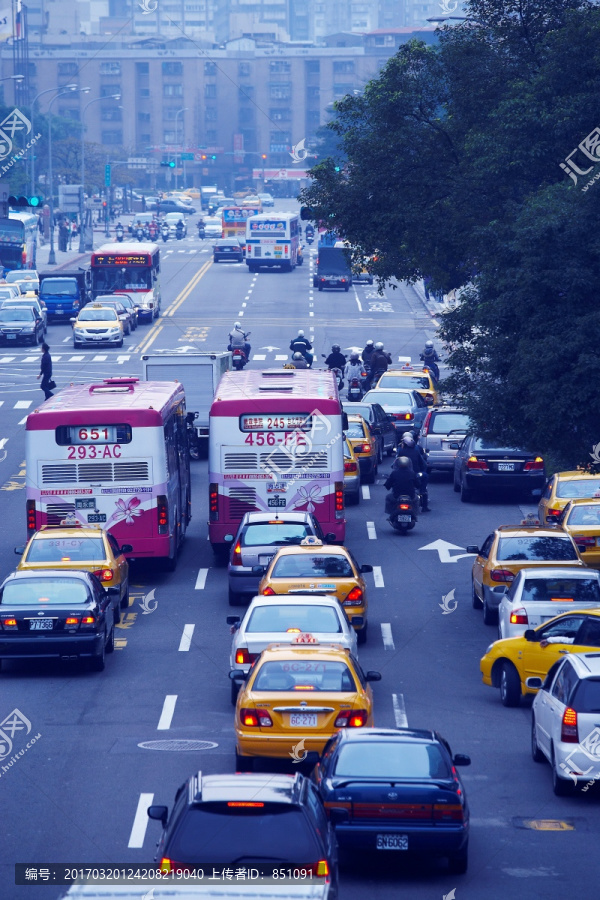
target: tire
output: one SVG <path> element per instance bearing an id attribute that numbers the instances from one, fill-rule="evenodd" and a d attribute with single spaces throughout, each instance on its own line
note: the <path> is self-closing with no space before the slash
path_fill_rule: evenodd
<path id="1" fill-rule="evenodd" d="M 360 494 L 360 489 L 352 495 L 348 495 L 348 505 L 352 505 L 354 506 L 359 505 L 361 497 Z"/>
<path id="2" fill-rule="evenodd" d="M 531 742 L 531 751 L 532 757 L 535 762 L 540 763 L 545 761 L 545 757 L 542 751 L 541 751 L 537 742 L 535 726 L 535 717 L 536 716 L 532 715 Z"/>
<path id="3" fill-rule="evenodd" d="M 557 773 L 557 767 L 555 755 L 553 749 L 552 756 L 552 783 L 554 794 L 557 796 L 568 796 L 573 793 L 574 784 L 570 781 L 559 777 Z"/>
<path id="4" fill-rule="evenodd" d="M 104 671 L 105 667 L 105 654 L 106 650 L 105 645 L 105 640 L 102 640 L 102 646 L 101 653 L 93 657 L 90 661 L 90 668 L 92 671 L 99 672 Z"/>
<path id="5" fill-rule="evenodd" d="M 357 632 L 357 641 L 358 645 L 362 645 L 366 644 L 368 636 L 368 622 L 366 622 L 361 630 Z"/>
<path id="6" fill-rule="evenodd" d="M 216 566 L 219 567 L 223 567 L 227 565 L 229 558 L 229 549 L 227 545 L 224 546 L 220 545 L 212 545 L 213 552 Z"/>
<path id="7" fill-rule="evenodd" d="M 513 664 L 506 661 L 502 663 L 502 668 L 500 678 L 500 697 L 502 704 L 506 707 L 515 707 L 519 705 L 521 696 L 521 689 L 519 676 Z"/>
<path id="8" fill-rule="evenodd" d="M 482 602 L 476 593 L 474 583 L 472 579 L 472 607 L 479 610 L 483 608 L 483 604 Z"/>
<path id="9" fill-rule="evenodd" d="M 322 285 L 318 285 L 318 291 L 321 292 L 323 291 L 323 287 Z"/>
<path id="10" fill-rule="evenodd" d="M 115 641 L 114 624 L 110 634 L 109 639 L 106 646 L 106 653 L 113 653 L 115 649 Z"/>
<path id="11" fill-rule="evenodd" d="M 458 853 L 453 855 L 448 858 L 448 869 L 451 874 L 466 874 L 468 867 L 468 845 Z"/>
<path id="12" fill-rule="evenodd" d="M 239 686 L 233 681 L 231 681 L 230 692 L 230 696 L 231 704 L 235 707 L 237 703 L 237 699 L 239 691 Z"/>
<path id="13" fill-rule="evenodd" d="M 116 347 L 118 348 L 122 348 L 123 346 L 123 338 L 121 338 L 120 342 L 117 343 Z"/>
<path id="14" fill-rule="evenodd" d="M 485 625 L 494 625 L 498 623 L 498 611 L 491 609 L 488 603 L 484 599 L 483 606 L 483 621 Z"/>
<path id="15" fill-rule="evenodd" d="M 472 502 L 473 498 L 473 493 L 470 489 L 466 488 L 464 484 L 464 480 L 461 479 L 460 488 L 460 496 L 461 502 L 466 503 Z"/>
<path id="16" fill-rule="evenodd" d="M 460 484 L 456 477 L 456 473 L 454 473 L 453 480 L 453 489 L 456 493 L 460 492 Z"/>
<path id="17" fill-rule="evenodd" d="M 377 466 L 375 466 L 370 473 L 366 474 L 364 478 L 364 483 L 369 484 L 374 484 L 376 479 L 377 471 Z"/>
<path id="18" fill-rule="evenodd" d="M 121 599 L 120 602 L 120 608 L 123 609 L 127 609 L 129 606 L 129 585 L 128 585 L 124 595 Z"/>
<path id="19" fill-rule="evenodd" d="M 77 350 L 78 348 L 79 350 L 80 345 L 79 343 L 74 341 L 73 344 L 73 349 Z"/>
<path id="20" fill-rule="evenodd" d="M 344 289 L 345 292 L 348 292 L 349 290 L 349 286 L 346 286 Z"/>
<path id="21" fill-rule="evenodd" d="M 200 457 L 200 452 L 197 444 L 191 444 L 190 442 L 189 449 L 189 453 L 190 459 L 194 460 L 198 460 Z"/>
<path id="22" fill-rule="evenodd" d="M 244 601 L 243 600 L 243 596 L 239 594 L 235 593 L 229 588 L 228 594 L 229 606 L 236 606 L 243 605 Z"/>
<path id="23" fill-rule="evenodd" d="M 236 756 L 236 771 L 243 772 L 253 772 L 253 767 L 254 759 L 251 757 L 246 757 L 239 755 L 236 750 L 235 758 Z"/>

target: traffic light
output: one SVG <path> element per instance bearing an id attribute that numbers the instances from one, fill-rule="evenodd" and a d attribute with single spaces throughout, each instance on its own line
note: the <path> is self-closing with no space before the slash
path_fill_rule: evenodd
<path id="1" fill-rule="evenodd" d="M 18 197 L 14 196 L 9 196 L 9 206 L 15 208 L 27 208 L 29 207 L 36 208 L 43 205 L 44 198 L 40 196 L 33 196 L 29 197 L 21 196 Z"/>
<path id="2" fill-rule="evenodd" d="M 267 154 L 263 153 L 262 155 L 261 153 L 261 157 L 263 161 L 267 159 Z"/>
<path id="3" fill-rule="evenodd" d="M 341 168 L 341 167 L 336 165 L 335 168 L 335 172 L 338 173 L 340 172 Z"/>
<path id="4" fill-rule="evenodd" d="M 164 167 L 175 168 L 176 164 L 174 160 L 169 160 L 171 161 L 162 161 L 160 162 L 160 166 Z"/>
<path id="5" fill-rule="evenodd" d="M 202 161 L 205 161 L 207 159 L 207 155 L 206 154 L 202 154 L 201 157 Z"/>
<path id="6" fill-rule="evenodd" d="M 216 154 L 212 154 L 211 156 L 211 160 L 215 161 L 217 157 L 216 158 Z"/>

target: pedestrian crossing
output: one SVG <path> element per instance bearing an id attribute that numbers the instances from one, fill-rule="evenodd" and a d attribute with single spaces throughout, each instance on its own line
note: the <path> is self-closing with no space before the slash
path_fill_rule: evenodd
<path id="1" fill-rule="evenodd" d="M 73 355 L 69 357 L 66 356 L 60 355 L 52 355 L 53 364 L 62 360 L 64 362 L 80 362 L 84 360 L 95 362 L 104 362 L 108 359 L 108 355 L 95 355 L 91 357 L 83 355 Z M 9 364 L 13 362 L 22 363 L 39 363 L 40 356 L 29 357 L 4 356 L 0 358 L 0 364 Z M 117 363 L 127 362 L 132 358 L 131 354 L 123 354 L 116 357 Z"/>

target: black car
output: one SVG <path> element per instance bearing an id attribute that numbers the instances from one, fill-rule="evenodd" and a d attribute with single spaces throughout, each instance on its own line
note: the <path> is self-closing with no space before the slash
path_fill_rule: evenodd
<path id="1" fill-rule="evenodd" d="M 364 400 L 360 402 L 343 402 L 343 410 L 349 414 L 353 413 L 361 415 L 369 424 L 378 446 L 378 464 L 383 461 L 384 452 L 391 456 L 396 452 L 397 442 L 396 430 L 391 418 L 378 402 L 366 402 Z"/>
<path id="2" fill-rule="evenodd" d="M 160 200 L 158 206 L 158 210 L 162 213 L 177 212 L 187 214 L 194 214 L 197 212 L 196 208 L 184 203 L 171 199 Z"/>
<path id="3" fill-rule="evenodd" d="M 470 764 L 470 757 L 463 755 L 452 755 L 449 745 L 438 733 L 427 730 L 362 728 L 355 730 L 341 730 L 326 744 L 321 758 L 311 776 L 316 785 L 333 824 L 340 849 L 356 853 L 394 851 L 448 857 L 450 872 L 457 874 L 466 872 L 468 864 L 469 812 L 464 787 L 454 767 Z"/>
<path id="4" fill-rule="evenodd" d="M 461 442 L 449 445 L 451 449 L 458 449 L 454 462 L 454 490 L 460 493 L 462 502 L 470 502 L 479 493 L 489 490 L 505 491 L 517 490 L 529 497 L 533 491 L 543 489 L 546 479 L 544 461 L 542 457 L 528 451 L 502 446 L 495 442 L 471 434 Z"/>
<path id="5" fill-rule="evenodd" d="M 155 859 L 165 871 L 184 872 L 202 863 L 217 868 L 236 866 L 311 870 L 310 884 L 330 883 L 329 900 L 336 898 L 338 889 L 337 844 L 316 789 L 310 781 L 298 772 L 295 776 L 279 774 L 231 774 L 203 775 L 199 772 L 192 776 L 178 789 L 170 817 L 166 806 L 149 806 L 148 817 L 162 822 L 163 830 Z"/>
<path id="6" fill-rule="evenodd" d="M 34 571 L 17 571 L 8 576 L 0 587 L 0 666 L 5 659 L 88 659 L 92 670 L 103 671 L 105 664 L 105 654 L 114 651 L 115 601 L 96 576 L 87 572 L 45 569 Z"/>
<path id="7" fill-rule="evenodd" d="M 131 329 L 136 330 L 138 326 L 139 322 L 138 320 L 139 306 L 135 299 L 135 295 L 127 294 L 119 292 L 114 298 L 120 300 L 125 307 L 129 311 L 131 318 Z"/>
<path id="8" fill-rule="evenodd" d="M 5 345 L 28 344 L 35 345 L 42 342 L 44 337 L 44 324 L 42 319 L 37 315 L 32 307 L 26 306 L 8 307 L 0 309 L 0 343 Z"/>
<path id="9" fill-rule="evenodd" d="M 215 262 L 223 260 L 233 260 L 237 262 L 243 262 L 244 256 L 243 247 L 238 238 L 223 238 L 217 240 L 213 246 L 213 257 Z"/>

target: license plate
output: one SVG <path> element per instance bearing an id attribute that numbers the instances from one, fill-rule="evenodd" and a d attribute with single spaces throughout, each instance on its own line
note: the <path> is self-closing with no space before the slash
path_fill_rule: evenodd
<path id="1" fill-rule="evenodd" d="M 94 510 L 96 507 L 96 498 L 75 498 L 75 509 L 89 509 Z"/>
<path id="2" fill-rule="evenodd" d="M 30 630 L 53 630 L 53 620 L 50 618 L 43 618 L 41 619 L 31 619 L 29 623 L 30 627 Z"/>
<path id="3" fill-rule="evenodd" d="M 511 472 L 513 472 L 515 468 L 515 464 L 513 463 L 498 463 L 498 471 Z"/>
<path id="4" fill-rule="evenodd" d="M 411 519 L 411 515 L 399 515 L 396 519 L 400 522 L 406 523 L 410 523 Z"/>
<path id="5" fill-rule="evenodd" d="M 88 514 L 87 519 L 89 523 L 104 523 L 108 520 L 106 514 L 100 514 Z"/>
<path id="6" fill-rule="evenodd" d="M 8 340 L 16 340 L 16 335 L 14 334 L 8 334 L 6 336 Z"/>
<path id="7" fill-rule="evenodd" d="M 99 341 L 103 340 L 103 336 L 101 335 L 93 335 L 93 340 Z"/>
<path id="8" fill-rule="evenodd" d="M 54 311 L 56 315 L 61 315 L 65 314 L 65 310 L 60 309 L 58 309 Z"/>
<path id="9" fill-rule="evenodd" d="M 318 718 L 317 714 L 300 713 L 298 714 L 290 714 L 289 721 L 290 727 L 317 727 L 318 722 Z"/>
<path id="10" fill-rule="evenodd" d="M 319 590 L 335 590 L 337 586 L 333 583 L 318 583 L 314 586 Z"/>
<path id="11" fill-rule="evenodd" d="M 376 848 L 379 850 L 408 850 L 408 835 L 394 835 L 378 834 L 376 837 Z"/>
<path id="12" fill-rule="evenodd" d="M 281 508 L 281 507 L 285 508 L 286 504 L 286 499 L 278 497 L 268 498 L 268 507 L 274 507 Z"/>

